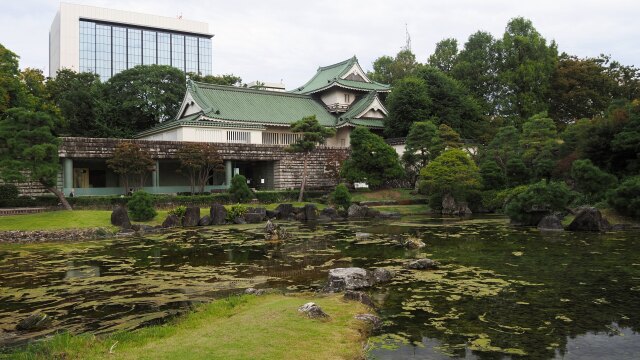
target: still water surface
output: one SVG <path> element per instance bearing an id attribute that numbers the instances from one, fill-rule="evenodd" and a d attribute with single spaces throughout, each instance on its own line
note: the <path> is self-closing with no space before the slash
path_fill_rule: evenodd
<path id="1" fill-rule="evenodd" d="M 386 267 L 397 272 L 391 283 L 371 291 L 385 325 L 370 340 L 368 357 L 372 359 L 493 359 L 526 357 L 540 359 L 639 359 L 640 352 L 640 236 L 637 232 L 583 233 L 541 233 L 534 229 L 512 229 L 502 217 L 452 219 L 418 216 L 383 222 L 344 222 L 321 224 L 282 223 L 294 238 L 281 243 L 265 243 L 261 225 L 229 226 L 179 231 L 158 235 L 73 244 L 0 245 L 0 346 L 13 344 L 58 330 L 103 333 L 155 323 L 189 308 L 190 304 L 227 296 L 248 287 L 274 287 L 290 291 L 317 290 L 323 286 L 329 268 L 349 266 Z M 44 311 L 56 320 L 50 330 L 34 333 L 15 333 L 16 322 L 34 311 Z M 442 262 L 440 270 L 423 272 L 402 269 L 407 259 L 428 257 Z M 407 250 L 398 244 L 410 236 L 420 237 L 428 245 L 420 250 Z"/>

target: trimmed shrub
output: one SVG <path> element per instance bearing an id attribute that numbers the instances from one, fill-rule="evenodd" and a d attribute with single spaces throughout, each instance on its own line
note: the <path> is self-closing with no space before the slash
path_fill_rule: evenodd
<path id="1" fill-rule="evenodd" d="M 186 212 L 186 206 L 181 205 L 169 211 L 168 212 L 169 215 L 174 215 L 178 217 L 181 221 L 184 216 Z"/>
<path id="2" fill-rule="evenodd" d="M 229 191 L 231 198 L 234 202 L 245 202 L 249 201 L 254 198 L 254 194 L 248 186 L 246 179 L 243 175 L 236 175 L 232 178 L 231 185 Z"/>
<path id="3" fill-rule="evenodd" d="M 13 184 L 3 184 L 1 185 L 0 186 L 0 200 L 13 200 L 17 199 L 19 195 L 19 191 L 17 187 Z"/>
<path id="4" fill-rule="evenodd" d="M 332 203 L 343 208 L 346 211 L 351 204 L 351 195 L 346 185 L 342 184 L 338 184 L 335 189 L 331 195 L 331 199 Z"/>
<path id="5" fill-rule="evenodd" d="M 530 226 L 536 226 L 541 218 L 554 212 L 563 212 L 575 197 L 575 193 L 570 190 L 564 182 L 548 182 L 543 181 L 530 185 L 522 192 L 516 196 L 506 205 L 505 212 L 513 222 L 521 225 Z"/>
<path id="6" fill-rule="evenodd" d="M 635 218 L 640 220 L 640 176 L 634 176 L 626 179 L 616 188 L 608 192 L 607 197 L 607 202 L 618 212 L 623 215 Z"/>
<path id="7" fill-rule="evenodd" d="M 588 158 L 584 160 L 577 160 L 573 162 L 571 169 L 571 176 L 575 182 L 575 189 L 587 196 L 587 200 L 590 202 L 596 202 L 606 196 L 606 191 L 616 186 L 617 184 L 617 178 L 594 165 Z"/>
<path id="8" fill-rule="evenodd" d="M 480 167 L 480 172 L 484 189 L 499 189 L 503 188 L 506 182 L 506 178 L 501 168 L 497 164 L 496 162 L 492 160 L 481 162 Z"/>
<path id="9" fill-rule="evenodd" d="M 158 214 L 154 208 L 154 203 L 153 199 L 151 195 L 144 191 L 140 190 L 135 192 L 131 198 L 128 203 L 128 211 L 131 218 L 135 221 L 147 221 L 152 219 Z"/>
<path id="10" fill-rule="evenodd" d="M 236 204 L 227 209 L 227 214 L 226 221 L 232 223 L 237 217 L 241 217 L 245 215 L 248 211 L 248 207 L 244 205 L 240 204 Z"/>

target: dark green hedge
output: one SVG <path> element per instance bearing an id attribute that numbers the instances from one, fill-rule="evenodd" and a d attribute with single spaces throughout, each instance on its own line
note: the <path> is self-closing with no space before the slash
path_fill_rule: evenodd
<path id="1" fill-rule="evenodd" d="M 156 207 L 173 207 L 183 205 L 192 205 L 207 206 L 213 203 L 230 204 L 234 203 L 229 193 L 213 193 L 215 194 L 197 195 L 175 195 L 153 194 L 151 196 Z M 115 205 L 123 205 L 127 203 L 131 197 L 115 196 L 90 196 L 67 198 L 72 207 L 79 208 L 98 208 L 109 209 Z M 40 196 L 35 198 L 25 197 L 20 197 L 16 199 L 4 200 L 0 200 L 0 208 L 19 207 L 54 207 L 58 206 L 58 199 L 52 196 Z M 286 190 L 284 191 L 260 191 L 255 193 L 257 199 L 261 203 L 293 202 L 297 200 L 298 194 L 298 190 Z M 305 200 L 323 202 L 326 195 L 325 191 L 307 191 L 305 194 Z"/>

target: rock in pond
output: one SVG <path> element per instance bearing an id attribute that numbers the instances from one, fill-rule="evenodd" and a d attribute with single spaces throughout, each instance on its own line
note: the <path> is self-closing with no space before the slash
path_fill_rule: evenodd
<path id="1" fill-rule="evenodd" d="M 611 227 L 608 221 L 603 217 L 601 213 L 597 208 L 593 207 L 587 207 L 579 209 L 574 219 L 567 228 L 567 230 L 572 231 L 588 231 L 601 232 L 609 230 Z"/>
<path id="2" fill-rule="evenodd" d="M 391 281 L 394 275 L 394 273 L 387 269 L 383 268 L 375 268 L 372 272 L 374 279 L 376 283 L 385 283 Z"/>
<path id="3" fill-rule="evenodd" d="M 543 217 L 539 224 L 537 226 L 538 229 L 542 231 L 562 231 L 565 229 L 564 228 L 561 221 L 559 217 L 555 215 L 548 215 L 544 217 Z"/>
<path id="4" fill-rule="evenodd" d="M 292 204 L 279 204 L 275 210 L 274 212 L 278 213 L 277 214 L 277 219 L 281 220 L 282 219 L 288 219 L 294 216 L 294 208 Z"/>
<path id="5" fill-rule="evenodd" d="M 262 222 L 264 218 L 264 215 L 259 213 L 255 213 L 249 212 L 244 215 L 244 219 L 246 222 L 247 223 L 253 224 Z"/>
<path id="6" fill-rule="evenodd" d="M 199 226 L 209 226 L 211 223 L 211 218 L 209 215 L 205 215 L 199 220 L 198 225 Z"/>
<path id="7" fill-rule="evenodd" d="M 173 214 L 169 214 L 162 224 L 163 229 L 164 228 L 171 228 L 180 226 L 181 224 L 180 218 L 177 215 Z"/>
<path id="8" fill-rule="evenodd" d="M 444 194 L 442 201 L 442 214 L 461 216 L 469 215 L 473 213 L 469 208 L 467 202 L 457 202 L 452 195 L 448 194 Z"/>
<path id="9" fill-rule="evenodd" d="M 325 291 L 330 292 L 337 292 L 345 290 L 353 290 L 365 288 L 373 286 L 375 284 L 375 280 L 371 272 L 362 268 L 352 267 L 350 268 L 337 268 L 329 270 L 328 278 L 328 282 L 325 288 Z"/>
<path id="10" fill-rule="evenodd" d="M 410 236 L 403 240 L 402 244 L 405 248 L 410 249 L 419 249 L 424 247 L 427 245 L 419 238 L 414 236 Z"/>
<path id="11" fill-rule="evenodd" d="M 185 213 L 182 220 L 182 225 L 185 227 L 192 227 L 197 226 L 200 220 L 200 209 L 201 208 L 197 207 L 190 206 L 186 208 Z"/>
<path id="12" fill-rule="evenodd" d="M 220 204 L 216 203 L 211 206 L 210 211 L 211 225 L 222 225 L 226 223 L 227 212 L 224 206 Z"/>
<path id="13" fill-rule="evenodd" d="M 52 323 L 51 318 L 47 315 L 43 313 L 36 313 L 30 315 L 26 318 L 21 320 L 16 326 L 16 330 L 21 331 L 28 331 L 41 330 L 46 328 Z"/>
<path id="14" fill-rule="evenodd" d="M 356 204 L 352 204 L 348 209 L 347 214 L 349 218 L 376 218 L 380 217 L 380 213 L 378 210 L 372 209 L 367 206 L 361 206 Z"/>
<path id="15" fill-rule="evenodd" d="M 436 261 L 429 259 L 418 259 L 420 260 L 415 260 L 410 262 L 405 266 L 409 269 L 420 270 L 426 270 L 437 269 L 439 265 L 440 264 Z"/>
<path id="16" fill-rule="evenodd" d="M 116 206 L 111 215 L 111 224 L 122 228 L 127 229 L 131 228 L 131 223 L 129 218 L 128 213 L 125 207 L 118 205 L 120 206 Z"/>
<path id="17" fill-rule="evenodd" d="M 245 224 L 247 223 L 244 217 L 240 216 L 237 217 L 233 219 L 233 221 L 234 224 Z"/>
<path id="18" fill-rule="evenodd" d="M 303 305 L 298 308 L 298 311 L 305 314 L 308 317 L 313 319 L 320 318 L 327 318 L 330 316 L 324 312 L 319 306 L 312 302 L 310 302 Z"/>
<path id="19" fill-rule="evenodd" d="M 305 204 L 304 209 L 303 207 L 304 219 L 306 221 L 316 221 L 318 218 L 318 212 L 317 207 L 313 204 Z"/>
<path id="20" fill-rule="evenodd" d="M 244 294 L 247 294 L 259 296 L 264 294 L 265 292 L 266 291 L 262 289 L 248 288 L 244 291 Z"/>
<path id="21" fill-rule="evenodd" d="M 382 323 L 381 319 L 375 315 L 371 314 L 358 314 L 354 316 L 355 319 L 369 323 L 374 329 L 380 327 Z"/>
<path id="22" fill-rule="evenodd" d="M 364 292 L 358 291 L 347 290 L 344 294 L 343 298 L 346 300 L 357 301 L 369 307 L 374 308 L 375 308 L 375 305 L 372 300 L 370 296 Z"/>

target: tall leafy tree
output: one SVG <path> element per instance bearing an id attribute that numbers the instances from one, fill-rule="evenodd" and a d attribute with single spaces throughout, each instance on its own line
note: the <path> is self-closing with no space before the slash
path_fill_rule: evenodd
<path id="1" fill-rule="evenodd" d="M 93 73 L 78 73 L 69 69 L 62 69 L 57 72 L 56 77 L 48 80 L 45 87 L 45 96 L 58 107 L 65 122 L 61 133 L 69 136 L 92 137 L 111 136 L 113 131 L 107 124 L 103 123 L 102 118 L 105 114 L 102 110 L 102 84 L 98 75 Z"/>
<path id="2" fill-rule="evenodd" d="M 436 118 L 438 124 L 445 124 L 456 130 L 465 138 L 476 138 L 484 121 L 481 109 L 478 103 L 468 92 L 466 88 L 457 81 L 436 68 L 429 66 L 422 66 L 417 70 L 416 75 L 425 81 L 427 93 L 430 100 L 430 106 L 428 106 L 426 116 Z"/>
<path id="3" fill-rule="evenodd" d="M 187 76 L 192 80 L 197 82 L 201 82 L 218 85 L 235 86 L 240 86 L 242 83 L 242 78 L 238 76 L 232 74 L 214 75 L 204 75 L 193 73 L 187 73 Z"/>
<path id="4" fill-rule="evenodd" d="M 389 110 L 389 115 L 385 120 L 385 127 L 384 132 L 387 137 L 403 137 L 407 135 L 412 124 L 418 121 L 422 121 L 428 118 L 429 109 L 432 104 L 427 91 L 427 84 L 423 79 L 410 77 L 398 81 L 387 98 L 387 107 Z"/>
<path id="5" fill-rule="evenodd" d="M 112 131 L 111 136 L 128 137 L 175 117 L 184 94 L 185 74 L 177 68 L 165 65 L 140 65 L 116 74 L 107 81 L 104 86 L 104 96 L 106 108 L 105 119 L 105 126 Z"/>
<path id="6" fill-rule="evenodd" d="M 523 120 L 548 109 L 548 101 L 551 79 L 557 63 L 557 47 L 554 41 L 547 43 L 546 39 L 537 31 L 530 20 L 520 17 L 509 20 L 504 34 L 498 45 L 500 52 L 499 76 L 501 87 L 499 94 L 503 102 L 500 106 L 502 114 L 510 118 L 518 127 Z"/>
<path id="7" fill-rule="evenodd" d="M 458 55 L 452 70 L 451 75 L 465 86 L 475 98 L 480 101 L 480 105 L 485 115 L 496 115 L 496 95 L 498 88 L 498 66 L 499 52 L 494 37 L 488 32 L 479 31 L 471 35 Z"/>
<path id="8" fill-rule="evenodd" d="M 61 191 L 57 189 L 57 180 L 60 167 L 58 152 L 59 141 L 53 133 L 58 119 L 49 113 L 21 108 L 13 108 L 6 111 L 0 119 L 0 177 L 9 182 L 38 182 L 57 197 L 66 210 L 72 209 Z"/>
<path id="9" fill-rule="evenodd" d="M 533 116 L 524 123 L 522 129 L 522 135 L 520 139 L 520 145 L 523 150 L 522 159 L 525 164 L 529 169 L 533 169 L 537 179 L 544 178 L 548 179 L 555 164 L 555 158 L 560 143 L 556 128 L 554 121 L 544 112 Z"/>
<path id="10" fill-rule="evenodd" d="M 387 84 L 393 84 L 402 79 L 411 75 L 418 65 L 414 54 L 409 50 L 405 49 L 400 51 L 394 58 L 387 56 L 383 56 L 375 60 L 373 64 L 373 72 L 369 72 L 368 75 L 372 80 Z"/>
<path id="11" fill-rule="evenodd" d="M 459 134 L 452 128 L 445 124 L 440 124 L 438 129 L 439 144 L 442 152 L 449 149 L 453 149 L 462 148 L 463 142 Z"/>
<path id="12" fill-rule="evenodd" d="M 445 73 L 450 73 L 454 67 L 457 61 L 458 51 L 458 41 L 454 38 L 448 38 L 442 40 L 437 43 L 433 54 L 430 55 L 427 62 L 429 65 L 439 69 L 440 70 Z"/>
<path id="13" fill-rule="evenodd" d="M 436 125 L 430 121 L 416 122 L 412 124 L 406 139 L 405 150 L 401 156 L 408 174 L 411 178 L 412 183 L 416 183 L 418 172 L 432 160 L 440 154 L 441 150 L 441 143 Z"/>
<path id="14" fill-rule="evenodd" d="M 187 143 L 176 152 L 176 156 L 180 162 L 180 170 L 188 176 L 190 183 L 192 196 L 195 192 L 196 186 L 198 186 L 200 193 L 204 193 L 204 189 L 208 181 L 214 176 L 214 172 L 224 171 L 222 156 L 219 155 L 217 147 L 211 143 Z"/>
<path id="15" fill-rule="evenodd" d="M 481 185 L 481 177 L 477 166 L 467 153 L 459 149 L 451 149 L 444 152 L 420 171 L 421 181 L 420 187 L 422 191 L 427 193 L 431 196 L 442 197 L 446 195 L 452 195 L 456 201 L 466 201 L 469 194 L 474 191 L 480 189 Z"/>
<path id="16" fill-rule="evenodd" d="M 370 187 L 375 188 L 382 186 L 386 182 L 403 177 L 403 170 L 395 150 L 385 142 L 383 138 L 373 133 L 364 127 L 358 127 L 351 132 L 351 156 L 344 162 L 341 174 L 344 178 L 351 182 L 366 182 Z"/>
<path id="17" fill-rule="evenodd" d="M 302 202 L 305 188 L 308 176 L 308 159 L 311 152 L 316 148 L 318 144 L 323 143 L 327 138 L 332 136 L 335 134 L 335 130 L 320 125 L 315 115 L 311 116 L 305 117 L 292 124 L 291 129 L 292 132 L 302 134 L 299 138 L 286 149 L 289 151 L 303 154 L 303 171 L 298 202 Z"/>
<path id="18" fill-rule="evenodd" d="M 17 107 L 29 107 L 25 102 L 26 90 L 20 79 L 19 58 L 15 53 L 0 44 L 0 115 L 10 108 Z"/>
<path id="19" fill-rule="evenodd" d="M 153 171 L 155 164 L 149 152 L 133 142 L 121 142 L 116 147 L 113 154 L 113 157 L 107 160 L 107 164 L 115 173 L 120 175 L 125 193 L 129 192 L 131 180 L 138 187 L 143 187 L 146 176 L 150 171 Z"/>
<path id="20" fill-rule="evenodd" d="M 610 76 L 607 68 L 603 66 L 603 60 L 591 58 L 581 59 L 563 53 L 559 59 L 551 79 L 550 90 L 550 104 L 549 113 L 552 118 L 562 124 L 567 124 L 582 118 L 589 118 L 601 114 L 605 111 L 612 99 L 614 91 L 617 85 L 615 79 Z"/>

